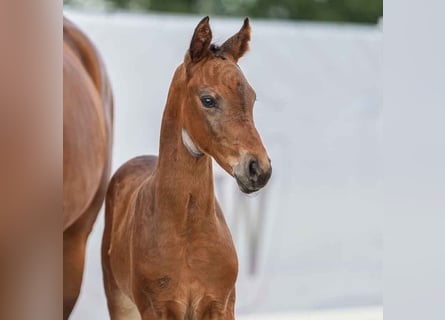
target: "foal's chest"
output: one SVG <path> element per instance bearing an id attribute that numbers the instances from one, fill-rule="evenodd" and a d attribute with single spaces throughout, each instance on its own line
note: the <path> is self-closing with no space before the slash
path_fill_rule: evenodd
<path id="1" fill-rule="evenodd" d="M 146 247 L 139 247 L 139 255 L 144 258 L 137 262 L 137 277 L 142 290 L 155 310 L 162 310 L 166 308 L 173 309 L 180 314 L 184 312 L 192 312 L 203 315 L 206 311 L 210 314 L 222 314 L 233 312 L 234 294 L 234 289 L 238 271 L 238 263 L 236 254 L 230 234 L 224 222 L 223 226 L 213 224 L 204 228 L 199 223 L 192 226 L 183 232 L 166 235 L 165 233 L 148 242 Z"/>
<path id="2" fill-rule="evenodd" d="M 201 234 L 197 234 L 195 230 L 189 230 L 179 235 L 171 235 L 165 238 L 161 236 L 157 239 L 147 246 L 143 245 L 139 247 L 133 256 L 136 260 L 135 262 L 144 274 L 157 282 L 161 289 L 168 287 L 170 282 L 175 279 L 178 283 L 194 283 L 208 288 L 217 287 L 221 288 L 225 287 L 229 288 L 233 286 L 236 280 L 238 271 L 238 264 L 236 252 L 230 236 L 226 234 L 218 234 L 217 230 L 207 231 L 201 231 Z"/>

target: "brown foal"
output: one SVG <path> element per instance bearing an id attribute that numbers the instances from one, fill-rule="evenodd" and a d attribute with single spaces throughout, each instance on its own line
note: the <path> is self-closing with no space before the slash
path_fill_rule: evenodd
<path id="1" fill-rule="evenodd" d="M 104 65 L 97 51 L 87 37 L 70 21 L 64 18 L 63 25 L 63 163 L 63 201 L 63 225 L 64 229 L 63 238 L 63 297 L 64 319 L 68 318 L 77 300 L 80 290 L 84 266 L 86 242 L 104 199 L 110 175 L 112 132 L 113 99 L 111 89 Z"/>
<path id="2" fill-rule="evenodd" d="M 231 175 L 235 177 L 241 190 L 246 193 L 257 191 L 266 184 L 271 174 L 270 161 L 253 122 L 253 106 L 256 96 L 237 64 L 238 59 L 247 51 L 250 38 L 250 26 L 247 17 L 239 32 L 230 38 L 221 46 L 210 44 L 212 39 L 208 16 L 197 25 L 183 63 L 177 68 L 170 87 L 162 122 L 159 157 L 151 156 L 141 156 L 128 161 L 116 172 L 110 183 L 106 199 L 106 218 L 102 249 L 103 266 L 105 287 L 111 319 L 234 319 L 235 285 L 238 269 L 237 257 L 230 233 L 221 210 L 214 196 L 211 156 Z"/>

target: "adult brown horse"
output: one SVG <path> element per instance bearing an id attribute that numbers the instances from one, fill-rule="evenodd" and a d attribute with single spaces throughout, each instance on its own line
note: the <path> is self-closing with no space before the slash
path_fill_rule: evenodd
<path id="1" fill-rule="evenodd" d="M 102 249 L 103 266 L 105 287 L 111 319 L 234 319 L 235 285 L 238 269 L 237 257 L 230 233 L 220 208 L 215 198 L 212 171 L 212 157 L 231 175 L 235 177 L 241 190 L 247 193 L 257 191 L 266 184 L 271 174 L 270 161 L 253 122 L 253 108 L 255 93 L 243 75 L 237 64 L 238 59 L 247 51 L 250 38 L 250 26 L 247 17 L 240 31 L 230 38 L 221 46 L 211 45 L 211 30 L 207 16 L 196 27 L 189 49 L 182 64 L 177 68 L 170 87 L 162 122 L 159 157 L 143 156 L 132 159 L 121 167 L 111 180 L 106 199 L 106 218 Z"/>
<path id="2" fill-rule="evenodd" d="M 79 295 L 82 279 L 84 264 L 86 242 L 101 206 L 105 195 L 110 173 L 112 137 L 113 98 L 109 81 L 104 65 L 96 49 L 86 36 L 71 22 L 64 17 L 63 26 L 63 105 L 64 109 L 63 136 L 64 211 L 63 216 L 64 232 L 63 236 L 64 246 L 63 276 L 64 286 L 64 319 L 68 318 Z"/>

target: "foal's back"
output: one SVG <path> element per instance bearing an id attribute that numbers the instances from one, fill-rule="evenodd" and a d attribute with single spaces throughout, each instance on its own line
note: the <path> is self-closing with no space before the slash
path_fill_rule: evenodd
<path id="1" fill-rule="evenodd" d="M 113 176 L 109 184 L 107 195 L 107 199 L 112 199 L 114 196 L 127 194 L 133 191 L 145 180 L 151 176 L 156 165 L 157 160 L 157 156 L 147 155 L 139 156 L 132 159 L 123 164 L 116 172 Z"/>

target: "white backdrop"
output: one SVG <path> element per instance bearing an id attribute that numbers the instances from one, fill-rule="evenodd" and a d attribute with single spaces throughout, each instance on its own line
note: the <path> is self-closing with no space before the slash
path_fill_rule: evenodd
<path id="1" fill-rule="evenodd" d="M 253 20 L 251 50 L 239 63 L 258 96 L 255 108 L 256 124 L 272 160 L 273 175 L 267 188 L 255 196 L 241 196 L 232 180 L 215 165 L 217 192 L 235 239 L 240 259 L 240 274 L 237 286 L 237 310 L 239 314 L 382 305 L 382 252 L 379 135 L 381 103 L 380 88 L 380 73 L 382 32 L 378 26 L 316 24 Z M 67 15 L 88 34 L 104 57 L 112 82 L 115 97 L 114 170 L 127 160 L 140 154 L 157 154 L 161 116 L 172 74 L 183 58 L 194 28 L 201 17 L 164 15 L 96 14 L 67 11 Z M 86 271 L 81 295 L 72 319 L 107 319 L 100 264 L 100 242 L 104 219 L 101 213 L 89 241 Z M 240 28 L 243 19 L 210 19 L 215 41 L 220 43 Z"/>

